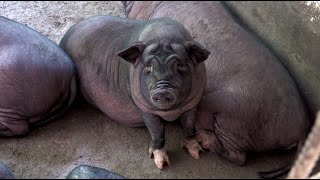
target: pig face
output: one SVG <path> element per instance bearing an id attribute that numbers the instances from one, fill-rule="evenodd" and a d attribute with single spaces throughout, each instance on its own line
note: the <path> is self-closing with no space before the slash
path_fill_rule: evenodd
<path id="1" fill-rule="evenodd" d="M 118 53 L 119 56 L 131 63 L 132 63 L 135 68 L 139 63 L 142 68 L 139 68 L 140 74 L 139 80 L 140 82 L 140 89 L 143 96 L 146 101 L 155 108 L 159 110 L 165 110 L 174 109 L 190 95 L 192 84 L 192 74 L 196 66 L 201 62 L 207 59 L 207 58 L 210 53 L 198 43 L 194 41 L 186 41 L 182 43 L 175 42 L 169 39 L 165 39 L 149 42 L 138 42 L 133 44 L 128 48 Z"/>
<path id="2" fill-rule="evenodd" d="M 191 75 L 189 66 L 192 65 L 191 60 L 186 52 L 184 47 L 178 44 L 166 44 L 154 43 L 146 48 L 143 54 L 142 58 L 142 62 L 144 66 L 140 79 L 142 92 L 147 101 L 157 108 L 163 110 L 173 108 L 188 96 L 190 92 L 191 84 Z"/>

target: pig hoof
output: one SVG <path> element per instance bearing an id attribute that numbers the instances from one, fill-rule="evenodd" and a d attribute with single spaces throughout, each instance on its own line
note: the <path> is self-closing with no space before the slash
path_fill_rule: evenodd
<path id="1" fill-rule="evenodd" d="M 149 152 L 150 158 L 154 157 L 154 161 L 157 167 L 162 170 L 165 163 L 167 163 L 169 167 L 170 166 L 171 166 L 169 158 L 165 149 L 164 148 L 160 149 L 155 149 L 149 148 Z"/>
<path id="2" fill-rule="evenodd" d="M 182 143 L 183 147 L 187 149 L 189 151 L 190 155 L 196 159 L 200 159 L 199 151 L 203 151 L 202 147 L 201 146 L 195 138 L 191 138 L 193 139 L 184 139 Z"/>

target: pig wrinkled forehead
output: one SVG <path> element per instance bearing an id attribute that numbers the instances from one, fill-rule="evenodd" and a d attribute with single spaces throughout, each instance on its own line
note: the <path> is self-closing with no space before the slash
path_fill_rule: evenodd
<path id="1" fill-rule="evenodd" d="M 173 55 L 177 55 L 175 56 L 182 58 L 180 59 L 184 59 L 189 56 L 185 48 L 182 44 L 174 42 L 170 42 L 172 41 L 169 39 L 161 39 L 161 40 L 148 44 L 143 53 L 144 58 L 145 57 L 152 56 L 155 56 L 159 58 L 160 59 L 164 60 L 170 56 Z"/>

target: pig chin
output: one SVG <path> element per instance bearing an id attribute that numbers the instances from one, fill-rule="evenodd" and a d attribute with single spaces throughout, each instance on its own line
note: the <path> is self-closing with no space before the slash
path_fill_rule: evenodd
<path id="1" fill-rule="evenodd" d="M 159 109 L 163 110 L 167 110 L 173 107 L 177 102 L 177 94 L 174 88 L 157 88 L 150 91 L 150 99 L 152 104 Z"/>

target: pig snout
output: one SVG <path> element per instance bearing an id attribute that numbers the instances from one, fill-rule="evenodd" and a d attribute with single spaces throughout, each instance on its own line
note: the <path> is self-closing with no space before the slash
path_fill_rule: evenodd
<path id="1" fill-rule="evenodd" d="M 152 100 L 154 103 L 169 104 L 174 104 L 176 100 L 175 94 L 173 92 L 166 90 L 160 90 L 156 92 L 152 95 Z"/>
<path id="2" fill-rule="evenodd" d="M 175 105 L 177 101 L 177 97 L 175 92 L 174 89 L 173 85 L 166 81 L 159 81 L 155 86 L 155 88 L 150 92 L 151 102 L 157 107 L 161 109 L 168 109 Z"/>

